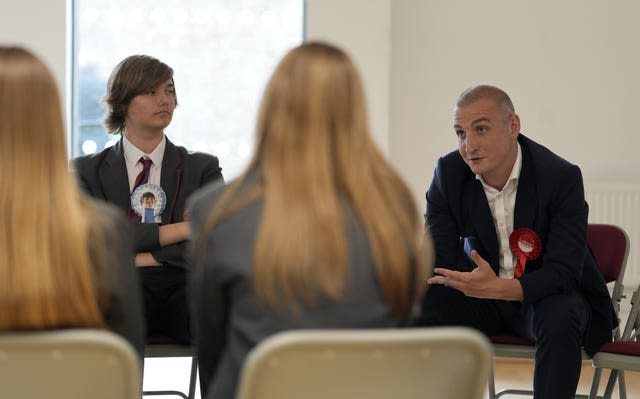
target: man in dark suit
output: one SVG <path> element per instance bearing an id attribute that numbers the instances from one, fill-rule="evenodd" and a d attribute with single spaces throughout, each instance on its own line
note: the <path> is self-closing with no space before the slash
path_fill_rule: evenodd
<path id="1" fill-rule="evenodd" d="M 110 133 L 123 135 L 116 144 L 96 154 L 75 158 L 74 166 L 82 187 L 92 196 L 111 202 L 127 214 L 135 234 L 136 255 L 135 260 L 143 289 L 147 335 L 164 335 L 182 343 L 190 343 L 191 337 L 186 288 L 189 268 L 185 259 L 186 242 L 191 236 L 185 213 L 185 199 L 197 189 L 210 182 L 223 179 L 217 158 L 208 154 L 187 152 L 185 148 L 176 146 L 165 137 L 164 129 L 170 124 L 177 102 L 172 69 L 155 58 L 143 55 L 136 55 L 127 58 L 118 64 L 110 76 L 105 101 L 109 110 L 104 123 Z M 150 192 L 155 197 L 153 212 L 144 209 L 143 200 Z"/>
<path id="2" fill-rule="evenodd" d="M 490 336 L 508 331 L 536 342 L 534 385 L 535 399 L 574 398 L 580 374 L 582 346 L 591 354 L 612 337 L 612 330 L 617 323 L 605 282 L 587 245 L 587 222 L 588 212 L 580 169 L 520 133 L 520 120 L 507 94 L 496 87 L 484 85 L 464 90 L 456 103 L 453 126 L 459 142 L 459 149 L 439 159 L 427 196 L 426 221 L 436 247 L 436 265 L 417 325 L 461 325 L 476 328 Z"/>

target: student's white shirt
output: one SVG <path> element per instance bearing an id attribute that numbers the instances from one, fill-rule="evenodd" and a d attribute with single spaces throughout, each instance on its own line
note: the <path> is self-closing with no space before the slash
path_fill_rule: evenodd
<path id="1" fill-rule="evenodd" d="M 164 135 L 162 140 L 150 154 L 146 154 L 131 143 L 125 135 L 123 135 L 123 148 L 129 183 L 130 193 L 132 192 L 137 176 L 143 169 L 143 165 L 138 161 L 142 157 L 152 160 L 148 182 L 160 186 L 161 167 L 166 145 L 166 138 Z"/>

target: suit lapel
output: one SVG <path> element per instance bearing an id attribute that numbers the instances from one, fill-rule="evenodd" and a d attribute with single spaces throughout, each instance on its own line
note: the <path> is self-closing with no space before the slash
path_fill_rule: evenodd
<path id="1" fill-rule="evenodd" d="M 98 169 L 98 179 L 104 199 L 107 201 L 117 205 L 120 209 L 128 210 L 130 201 L 130 196 L 128 178 L 124 157 L 122 143 L 122 139 L 115 143 L 106 154 Z"/>
<path id="2" fill-rule="evenodd" d="M 518 188 L 516 197 L 516 201 L 514 213 L 514 230 L 521 227 L 526 227 L 532 229 L 538 205 L 537 198 L 537 192 L 534 166 L 531 161 L 531 157 L 529 153 L 528 148 L 521 140 L 522 160 L 522 166 L 518 182 Z"/>
<path id="3" fill-rule="evenodd" d="M 482 255 L 492 266 L 496 271 L 499 267 L 498 257 L 499 246 L 491 212 L 481 182 L 473 177 L 467 180 L 463 194 L 464 201 L 468 201 L 462 209 L 468 209 L 472 211 L 467 216 L 471 222 L 473 230 L 482 247 L 488 252 Z"/>
<path id="4" fill-rule="evenodd" d="M 161 216 L 163 224 L 168 224 L 172 222 L 174 215 L 175 207 L 180 188 L 182 176 L 182 159 L 179 153 L 178 148 L 167 139 L 165 150 L 163 157 L 161 177 L 161 186 L 166 195 L 167 204 Z"/>

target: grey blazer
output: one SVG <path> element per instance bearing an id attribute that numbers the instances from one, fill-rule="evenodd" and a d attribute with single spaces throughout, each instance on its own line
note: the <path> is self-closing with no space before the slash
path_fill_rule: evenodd
<path id="1" fill-rule="evenodd" d="M 144 330 L 144 321 L 142 307 L 141 290 L 134 264 L 134 253 L 130 231 L 126 227 L 127 221 L 113 206 L 93 200 L 95 212 L 106 215 L 106 219 L 111 225 L 104 225 L 104 233 L 108 246 L 106 267 L 96 269 L 98 287 L 107 292 L 107 301 L 102 309 L 105 322 L 109 329 L 125 338 L 137 351 L 140 357 L 143 357 L 145 337 Z"/>
<path id="2" fill-rule="evenodd" d="M 203 393 L 202 398 L 217 399 L 234 398 L 238 378 L 245 356 L 255 345 L 268 336 L 283 330 L 310 328 L 357 328 L 392 327 L 396 324 L 376 278 L 372 257 L 365 233 L 355 217 L 347 216 L 345 222 L 351 265 L 346 297 L 337 304 L 328 300 L 320 300 L 316 308 L 303 308 L 298 316 L 287 312 L 279 314 L 264 306 L 252 291 L 252 259 L 257 229 L 262 209 L 262 203 L 258 202 L 244 209 L 221 222 L 206 238 L 206 246 L 203 256 L 193 253 L 196 265 L 193 281 L 194 299 L 192 312 Z M 189 200 L 192 231 L 198 232 L 216 200 L 224 188 L 214 184 L 199 190 Z"/>

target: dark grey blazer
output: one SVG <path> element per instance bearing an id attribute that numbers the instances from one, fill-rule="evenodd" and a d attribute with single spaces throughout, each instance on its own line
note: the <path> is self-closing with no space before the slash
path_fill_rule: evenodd
<path id="1" fill-rule="evenodd" d="M 204 398 L 233 399 L 242 365 L 246 355 L 255 345 L 268 336 L 283 330 L 307 328 L 359 328 L 395 326 L 395 322 L 375 276 L 374 265 L 364 230 L 354 217 L 347 216 L 345 221 L 351 265 L 346 297 L 338 303 L 323 299 L 319 301 L 317 308 L 303 308 L 297 316 L 287 311 L 279 314 L 264 306 L 252 290 L 252 260 L 256 234 L 263 203 L 258 202 L 224 220 L 206 238 L 206 248 L 202 258 L 195 252 L 196 268 L 193 278 L 194 300 L 192 312 L 195 325 L 195 334 Z M 216 200 L 224 188 L 214 184 L 199 190 L 190 200 L 192 232 L 198 232 Z"/>
<path id="2" fill-rule="evenodd" d="M 176 146 L 167 138 L 162 165 L 161 186 L 167 197 L 167 205 L 161 216 L 162 224 L 169 224 L 183 221 L 186 199 L 192 192 L 210 182 L 223 179 L 217 158 L 209 154 L 188 152 L 184 147 Z M 78 157 L 72 161 L 82 188 L 90 195 L 116 205 L 126 214 L 130 201 L 129 184 L 121 138 L 116 144 L 99 153 Z M 129 223 L 134 230 L 135 244 L 135 252 L 151 252 L 155 259 L 164 265 L 189 269 L 185 259 L 186 243 L 180 243 L 162 247 L 159 245 L 158 225 L 154 223 Z"/>
<path id="3" fill-rule="evenodd" d="M 142 308 L 141 291 L 133 260 L 134 253 L 131 234 L 126 227 L 127 222 L 120 212 L 112 206 L 98 201 L 94 201 L 95 212 L 106 216 L 107 225 L 104 226 L 104 234 L 109 247 L 106 252 L 108 257 L 105 268 L 96 269 L 97 277 L 97 283 L 108 293 L 106 302 L 103 309 L 103 314 L 107 327 L 127 340 L 137 351 L 140 357 L 143 357 L 145 337 L 144 330 L 144 320 Z"/>

